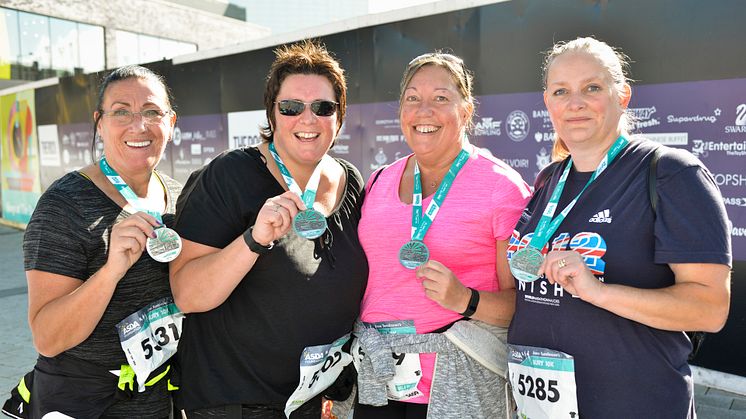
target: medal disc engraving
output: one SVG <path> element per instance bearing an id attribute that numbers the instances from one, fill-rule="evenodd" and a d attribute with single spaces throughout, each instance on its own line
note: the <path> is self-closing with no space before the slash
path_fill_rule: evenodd
<path id="1" fill-rule="evenodd" d="M 165 263 L 173 260 L 180 254 L 182 247 L 182 242 L 180 236 L 173 230 L 167 227 L 156 228 L 155 231 L 158 237 L 154 238 L 148 237 L 146 244 L 146 248 L 149 255 L 156 261 Z"/>
<path id="2" fill-rule="evenodd" d="M 400 249 L 398 257 L 401 264 L 408 269 L 414 269 L 423 264 L 429 259 L 429 250 L 425 244 L 425 243 L 419 240 L 411 240 L 403 245 Z"/>
<path id="3" fill-rule="evenodd" d="M 307 239 L 314 239 L 319 237 L 323 234 L 327 227 L 327 222 L 325 216 L 321 213 L 312 209 L 308 209 L 300 212 L 293 218 L 293 230 L 300 236 Z"/>
<path id="4" fill-rule="evenodd" d="M 512 256 L 509 264 L 511 272 L 516 279 L 523 282 L 533 282 L 539 278 L 538 272 L 539 268 L 543 262 L 544 258 L 540 251 L 530 246 L 528 246 L 515 252 Z"/>

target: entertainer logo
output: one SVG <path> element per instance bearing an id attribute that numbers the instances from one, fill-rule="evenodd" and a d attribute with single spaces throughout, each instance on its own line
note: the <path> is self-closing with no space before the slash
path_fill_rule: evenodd
<path id="1" fill-rule="evenodd" d="M 734 142 L 711 141 L 703 140 L 693 140 L 691 152 L 698 157 L 708 157 L 710 152 L 724 152 L 729 156 L 746 156 L 746 141 Z"/>
<path id="2" fill-rule="evenodd" d="M 497 136 L 501 135 L 501 129 L 502 121 L 497 121 L 492 118 L 494 117 L 482 117 L 480 122 L 477 122 L 474 129 L 474 134 L 478 136 Z"/>

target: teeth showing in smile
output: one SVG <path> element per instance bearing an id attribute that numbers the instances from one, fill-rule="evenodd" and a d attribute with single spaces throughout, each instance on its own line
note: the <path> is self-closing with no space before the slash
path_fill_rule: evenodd
<path id="1" fill-rule="evenodd" d="M 432 125 L 418 125 L 416 126 L 415 127 L 416 131 L 420 132 L 421 133 L 431 133 L 436 131 L 440 128 Z"/>
<path id="2" fill-rule="evenodd" d="M 149 146 L 152 142 L 152 141 L 147 140 L 145 141 L 136 142 L 130 141 L 131 142 L 126 142 L 127 145 L 131 147 L 140 148 Z"/>
<path id="3" fill-rule="evenodd" d="M 294 134 L 301 139 L 313 139 L 316 138 L 320 134 L 316 133 L 302 132 L 298 132 Z"/>

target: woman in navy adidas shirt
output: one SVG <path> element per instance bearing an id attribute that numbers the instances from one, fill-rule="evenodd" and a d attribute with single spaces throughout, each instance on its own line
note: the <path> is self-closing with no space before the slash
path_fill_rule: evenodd
<path id="1" fill-rule="evenodd" d="M 648 183 L 651 159 L 658 144 L 628 134 L 629 119 L 626 110 L 632 93 L 623 70 L 624 56 L 606 44 L 590 37 L 558 44 L 549 52 L 544 69 L 544 99 L 556 133 L 552 164 L 538 177 L 542 179 L 516 228 L 508 253 L 512 270 L 517 279 L 517 308 L 509 331 L 510 355 L 510 378 L 519 413 L 532 417 L 635 418 L 695 418 L 691 372 L 686 360 L 692 347 L 683 330 L 719 331 L 725 323 L 729 311 L 731 249 L 722 197 L 709 171 L 687 151 L 664 148 L 654 173 L 656 208 L 651 205 Z"/>

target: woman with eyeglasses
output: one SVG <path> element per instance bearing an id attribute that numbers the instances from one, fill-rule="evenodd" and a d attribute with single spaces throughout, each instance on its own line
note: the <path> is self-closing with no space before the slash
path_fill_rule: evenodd
<path id="1" fill-rule="evenodd" d="M 70 417 L 167 418 L 172 410 L 167 387 L 168 359 L 177 347 L 164 341 L 178 339 L 181 316 L 173 304 L 168 279 L 168 259 L 178 252 L 178 239 L 167 226 L 172 224 L 176 200 L 181 188 L 178 183 L 155 170 L 170 139 L 176 119 L 168 89 L 162 77 L 143 67 L 127 66 L 113 71 L 102 82 L 94 115 L 94 137 L 103 141 L 103 156 L 99 161 L 61 177 L 44 192 L 26 229 L 23 246 L 29 297 L 29 321 L 35 346 L 40 355 L 33 373 L 33 382 L 28 375 L 23 383 L 30 388 L 31 417 L 38 418 L 48 413 L 58 412 Z M 146 344 L 154 348 L 159 344 L 158 356 L 134 360 L 129 354 Z M 163 315 L 152 330 L 142 320 L 154 311 Z M 151 332 L 162 326 L 169 336 L 156 332 L 156 338 Z"/>
<path id="2" fill-rule="evenodd" d="M 414 58 L 406 68 L 400 87 L 400 121 L 402 131 L 413 153 L 374 173 L 368 183 L 359 230 L 360 239 L 370 265 L 369 279 L 361 310 L 362 325 L 357 326 L 362 356 L 358 362 L 359 403 L 355 405 L 355 418 L 504 417 L 504 370 L 499 359 L 504 360 L 506 327 L 512 318 L 515 292 L 506 257 L 507 242 L 531 192 L 519 174 L 487 151 L 471 144 L 466 134 L 471 125 L 475 106 L 472 91 L 473 78 L 460 58 L 450 54 L 431 53 Z M 380 354 L 393 359 L 393 376 L 387 380 L 377 374 L 382 369 Z M 353 345 L 353 357 L 359 353 Z"/>
<path id="3" fill-rule="evenodd" d="M 322 44 L 308 41 L 278 48 L 267 78 L 264 99 L 268 124 L 260 130 L 264 140 L 259 146 L 227 151 L 189 179 L 178 205 L 176 229 L 184 239 L 184 251 L 171 265 L 171 284 L 177 304 L 187 315 L 179 350 L 182 371 L 178 404 L 187 418 L 247 417 L 283 418 L 286 403 L 302 379 L 306 384 L 318 381 L 318 374 L 301 378 L 298 361 L 319 356 L 311 347 L 329 344 L 349 333 L 358 314 L 367 278 L 367 264 L 356 234 L 364 185 L 360 174 L 350 163 L 327 155 L 343 123 L 346 107 L 346 83 L 342 68 Z M 320 418 L 321 397 L 299 402 L 291 418 Z"/>

